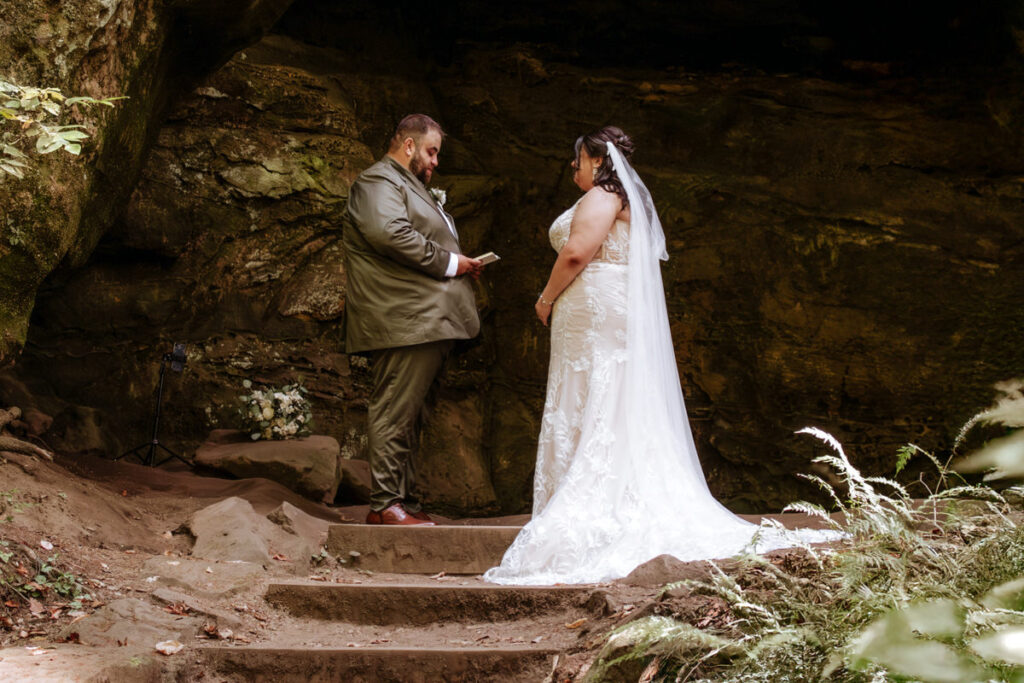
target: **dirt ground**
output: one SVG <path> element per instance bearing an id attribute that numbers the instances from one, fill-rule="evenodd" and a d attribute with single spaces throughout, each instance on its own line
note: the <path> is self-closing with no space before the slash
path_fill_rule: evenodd
<path id="1" fill-rule="evenodd" d="M 89 457 L 61 458 L 51 462 L 17 454 L 0 454 L 0 640 L 0 680 L 119 680 L 190 680 L 204 675 L 196 667 L 195 649 L 212 640 L 225 639 L 242 644 L 266 641 L 295 646 L 323 647 L 388 645 L 429 646 L 485 642 L 489 645 L 545 642 L 564 651 L 558 666 L 558 680 L 572 680 L 585 669 L 611 629 L 645 614 L 672 615 L 706 627 L 725 612 L 706 595 L 661 595 L 661 586 L 670 581 L 707 576 L 706 563 L 685 564 L 661 558 L 645 565 L 627 580 L 596 586 L 584 612 L 488 625 L 451 623 L 422 628 L 316 624 L 282 614 L 264 603 L 262 596 L 269 580 L 304 578 L 340 583 L 424 581 L 423 577 L 375 574 L 349 568 L 328 556 L 307 568 L 282 555 L 258 574 L 246 575 L 228 562 L 211 562 L 190 557 L 193 539 L 183 526 L 194 512 L 232 496 L 247 499 L 261 516 L 287 502 L 327 522 L 362 521 L 366 506 L 333 508 L 311 502 L 266 479 L 233 480 L 198 475 L 184 468 L 162 469 Z M 177 631 L 185 648 L 170 656 L 154 654 L 159 633 Z M 87 636 L 79 627 L 85 618 L 102 612 L 110 624 Z M 523 524 L 526 516 L 483 520 L 438 520 L 447 523 Z M 479 583 L 478 577 L 437 576 L 430 580 L 453 583 Z M 793 562 L 792 557 L 779 553 L 779 562 Z"/>

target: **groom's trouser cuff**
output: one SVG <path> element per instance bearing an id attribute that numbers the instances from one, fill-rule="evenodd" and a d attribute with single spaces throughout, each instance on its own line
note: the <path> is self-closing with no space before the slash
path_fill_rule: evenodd
<path id="1" fill-rule="evenodd" d="M 446 357 L 454 345 L 452 339 L 429 343 L 374 351 L 371 357 L 373 385 L 368 405 L 368 448 L 372 483 L 370 504 L 371 510 L 380 511 L 397 502 L 403 502 L 410 512 L 418 512 L 420 505 L 415 490 L 416 467 L 415 458 L 420 432 Z"/>

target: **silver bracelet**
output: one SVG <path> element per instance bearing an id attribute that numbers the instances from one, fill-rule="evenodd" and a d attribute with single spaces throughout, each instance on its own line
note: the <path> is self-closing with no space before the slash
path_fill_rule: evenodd
<path id="1" fill-rule="evenodd" d="M 554 301 L 548 301 L 543 297 L 543 293 L 541 293 L 538 298 L 538 301 L 546 305 L 552 306 L 554 305 Z"/>

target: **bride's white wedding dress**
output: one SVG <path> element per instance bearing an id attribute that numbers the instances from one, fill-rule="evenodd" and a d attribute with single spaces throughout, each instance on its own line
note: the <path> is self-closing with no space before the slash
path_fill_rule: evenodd
<path id="1" fill-rule="evenodd" d="M 500 565 L 485 572 L 484 580 L 505 584 L 591 583 L 624 577 L 641 564 L 663 553 L 685 561 L 731 557 L 750 547 L 760 551 L 837 538 L 836 532 L 803 530 L 794 533 L 762 528 L 734 515 L 710 494 L 699 462 L 686 415 L 674 357 L 658 261 L 665 257 L 663 233 L 646 188 L 617 151 L 609 151 L 614 167 L 628 189 L 633 225 L 617 220 L 594 259 L 556 300 L 551 319 L 551 352 L 547 392 L 538 449 L 532 517 L 506 553 Z M 567 243 L 576 204 L 556 219 L 548 235 L 557 252 Z"/>

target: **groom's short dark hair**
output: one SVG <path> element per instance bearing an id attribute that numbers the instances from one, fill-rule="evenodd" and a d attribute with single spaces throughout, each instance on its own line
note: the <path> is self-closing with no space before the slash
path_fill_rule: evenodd
<path id="1" fill-rule="evenodd" d="M 410 137 L 418 144 L 420 139 L 430 131 L 433 130 L 437 131 L 443 137 L 446 135 L 440 125 L 435 120 L 428 116 L 423 114 L 411 114 L 404 117 L 398 124 L 388 147 L 393 150 L 400 146 L 405 139 Z"/>

